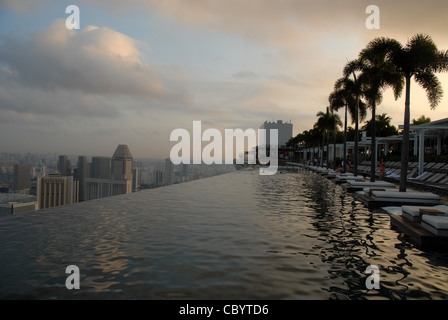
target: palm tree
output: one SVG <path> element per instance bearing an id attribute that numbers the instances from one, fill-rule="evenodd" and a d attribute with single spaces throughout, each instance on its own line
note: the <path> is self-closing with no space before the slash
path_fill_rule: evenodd
<path id="1" fill-rule="evenodd" d="M 342 123 L 340 117 L 335 112 L 334 114 L 334 110 L 330 107 L 331 115 L 330 120 L 330 124 L 332 128 L 333 136 L 333 168 L 335 171 L 336 167 L 336 140 L 338 131 L 338 127 L 342 126 Z M 328 151 L 328 147 L 327 145 L 327 149 Z"/>
<path id="2" fill-rule="evenodd" d="M 319 111 L 316 115 L 316 117 L 318 117 L 317 121 L 314 126 L 315 129 L 319 130 L 322 136 L 322 163 L 324 159 L 324 147 L 326 138 L 329 131 L 330 126 L 330 122 L 329 118 L 330 118 L 329 108 L 327 108 L 326 112 Z M 327 149 L 327 166 L 328 164 L 328 147 Z"/>
<path id="3" fill-rule="evenodd" d="M 403 77 L 397 72 L 396 67 L 391 61 L 392 55 L 401 46 L 396 40 L 384 38 L 376 38 L 368 44 L 366 48 L 360 52 L 360 68 L 362 72 L 361 76 L 362 80 L 364 94 L 372 110 L 372 124 L 376 122 L 376 106 L 382 102 L 382 91 L 389 87 L 393 88 L 396 101 L 400 97 L 404 84 Z M 370 181 L 375 183 L 376 159 L 376 125 L 371 125 L 371 170 Z"/>
<path id="4" fill-rule="evenodd" d="M 415 125 L 423 124 L 431 122 L 431 118 L 429 117 L 424 116 L 426 115 L 421 115 L 418 119 L 414 119 L 412 120 L 412 124 Z"/>
<path id="5" fill-rule="evenodd" d="M 305 146 L 305 148 L 310 149 L 312 150 L 310 155 L 310 159 L 313 164 L 313 160 L 314 154 L 314 149 L 315 147 L 320 145 L 321 138 L 321 134 L 319 129 L 315 128 L 303 132 L 303 142 Z"/>
<path id="6" fill-rule="evenodd" d="M 399 192 L 406 192 L 406 187 L 409 155 L 409 140 L 410 118 L 410 92 L 411 80 L 415 79 L 418 84 L 426 91 L 431 109 L 435 109 L 440 101 L 443 94 L 442 85 L 434 73 L 448 70 L 448 52 L 440 52 L 430 36 L 422 34 L 417 34 L 410 39 L 406 46 L 399 46 L 391 56 L 392 60 L 400 74 L 405 80 L 406 84 L 406 92 L 402 148 L 400 182 Z"/>
<path id="7" fill-rule="evenodd" d="M 318 119 L 314 127 L 320 129 L 323 134 L 323 139 L 326 140 L 326 151 L 327 149 L 326 158 L 326 166 L 328 169 L 329 161 L 329 139 L 331 131 L 336 131 L 337 126 L 342 124 L 340 119 L 338 115 L 330 111 L 330 107 L 326 107 L 326 112 L 319 111 L 316 115 Z M 323 151 L 322 153 L 322 159 L 323 157 Z"/>
<path id="8" fill-rule="evenodd" d="M 385 113 L 376 116 L 375 127 L 375 133 L 377 137 L 385 137 L 389 136 L 396 135 L 398 134 L 398 130 L 395 126 L 391 124 L 392 119 Z M 366 122 L 366 123 L 362 128 L 363 131 L 372 132 L 372 121 L 370 120 Z"/>
<path id="9" fill-rule="evenodd" d="M 337 111 L 341 108 L 345 108 L 344 133 L 343 167 L 343 170 L 346 171 L 347 159 L 347 132 L 348 118 L 347 114 L 350 113 L 352 122 L 353 125 L 358 117 L 362 122 L 366 116 L 366 107 L 365 103 L 361 100 L 356 98 L 356 85 L 354 81 L 348 77 L 342 77 L 336 81 L 334 87 L 334 91 L 330 94 L 329 98 L 330 106 L 333 110 Z"/>
<path id="10" fill-rule="evenodd" d="M 338 128 L 338 126 L 343 126 L 340 117 L 336 114 L 334 112 L 339 110 L 341 107 L 346 106 L 345 101 L 343 95 L 339 93 L 343 90 L 335 91 L 329 95 L 330 110 L 332 115 L 333 131 L 333 169 L 336 169 L 336 143 Z M 346 107 L 345 114 L 345 126 L 344 137 L 346 138 L 347 114 L 347 107 Z M 346 140 L 345 138 L 344 151 L 344 166 L 345 164 Z"/>
<path id="11" fill-rule="evenodd" d="M 357 176 L 358 172 L 358 155 L 359 133 L 359 111 L 361 98 L 364 96 L 362 79 L 363 78 L 359 79 L 360 72 L 362 72 L 362 62 L 358 59 L 348 62 L 344 68 L 343 74 L 345 78 L 349 78 L 349 77 L 353 76 L 353 85 L 351 90 L 355 96 L 356 100 L 355 115 L 355 130 L 354 153 L 354 175 Z"/>

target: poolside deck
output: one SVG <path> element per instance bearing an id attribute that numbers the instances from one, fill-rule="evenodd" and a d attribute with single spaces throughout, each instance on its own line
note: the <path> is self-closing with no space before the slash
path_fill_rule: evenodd
<path id="1" fill-rule="evenodd" d="M 400 232 L 405 234 L 410 237 L 413 243 L 420 247 L 424 249 L 441 249 L 448 250 L 448 237 L 438 236 L 431 233 L 425 229 L 418 223 L 412 222 L 404 217 L 400 215 L 391 215 L 390 217 L 391 227 Z"/>
<path id="2" fill-rule="evenodd" d="M 337 178 L 333 181 L 337 184 L 340 184 L 342 188 L 348 192 L 352 192 L 355 199 L 361 202 L 369 209 L 376 209 L 386 207 L 401 207 L 402 205 L 421 206 L 434 206 L 442 204 L 448 204 L 448 198 L 445 194 L 440 194 L 434 190 L 426 190 L 422 193 L 420 188 L 413 188 L 413 185 L 408 188 L 409 195 L 401 197 L 383 195 L 384 191 L 397 191 L 397 181 L 386 179 L 382 182 L 392 182 L 392 185 L 387 188 L 374 186 L 371 190 L 372 194 L 357 193 L 359 187 L 353 185 L 346 180 Z M 408 236 L 415 245 L 423 249 L 440 250 L 448 250 L 448 236 L 442 236 L 432 233 L 426 229 L 419 223 L 414 222 L 407 219 L 401 215 L 390 214 L 390 223 L 392 228 Z M 297 165 L 319 173 L 324 169 L 302 165 Z M 364 183 L 370 181 L 367 179 L 361 179 Z"/>

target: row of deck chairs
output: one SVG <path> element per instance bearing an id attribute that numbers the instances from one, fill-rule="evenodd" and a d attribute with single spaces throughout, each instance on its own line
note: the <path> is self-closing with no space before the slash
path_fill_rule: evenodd
<path id="1" fill-rule="evenodd" d="M 390 176 L 388 177 L 394 178 L 394 177 L 398 178 L 401 173 L 401 167 L 397 165 L 394 163 L 385 163 L 385 176 Z M 360 174 L 364 174 L 370 176 L 370 174 L 371 166 L 370 161 L 363 161 L 358 167 L 358 173 Z M 417 177 L 418 172 L 418 167 L 413 166 L 411 167 L 410 165 L 407 175 L 408 179 Z M 375 172 L 375 176 L 379 178 L 380 174 L 380 169 L 381 168 L 377 167 Z"/>
<path id="2" fill-rule="evenodd" d="M 428 163 L 424 163 L 424 171 L 428 172 L 443 173 L 448 173 L 448 163 L 442 163 L 426 162 Z M 401 162 L 386 162 L 386 168 L 395 169 L 399 169 L 401 166 Z M 409 162 L 408 168 L 412 169 L 417 168 L 418 170 L 418 162 Z"/>
<path id="3" fill-rule="evenodd" d="M 417 189 L 421 189 L 441 194 L 448 194 L 448 174 L 443 172 L 429 172 L 425 171 L 422 175 L 419 176 L 414 179 L 408 179 L 407 182 L 410 186 Z"/>
<path id="4" fill-rule="evenodd" d="M 424 163 L 424 173 L 418 176 L 418 162 L 410 162 L 407 178 L 407 183 L 410 187 L 440 194 L 448 195 L 448 163 Z M 401 162 L 386 162 L 385 164 L 387 181 L 399 182 L 399 177 L 401 173 Z M 376 176 L 379 176 L 379 169 L 377 169 Z M 368 172 L 370 172 L 370 162 L 368 165 Z M 365 163 L 361 164 L 365 166 Z"/>

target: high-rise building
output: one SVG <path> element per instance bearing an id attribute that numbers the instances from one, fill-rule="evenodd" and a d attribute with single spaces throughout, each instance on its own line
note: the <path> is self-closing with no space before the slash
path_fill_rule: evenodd
<path id="1" fill-rule="evenodd" d="M 132 176 L 133 158 L 127 145 L 119 145 L 113 155 L 112 160 L 112 178 L 116 180 L 132 180 Z"/>
<path id="2" fill-rule="evenodd" d="M 260 129 L 265 129 L 266 131 L 266 140 L 264 141 L 259 141 L 258 145 L 270 145 L 271 143 L 270 134 L 270 130 L 273 129 L 277 129 L 278 131 L 278 141 L 277 145 L 280 146 L 285 146 L 290 139 L 292 138 L 293 134 L 293 127 L 292 123 L 283 123 L 282 119 L 277 121 L 278 122 L 269 122 L 265 121 L 260 127 Z M 275 145 L 275 144 L 272 140 L 272 144 Z"/>
<path id="3" fill-rule="evenodd" d="M 79 181 L 79 201 L 85 201 L 85 187 L 87 175 L 88 174 L 87 157 L 85 156 L 79 156 L 78 159 L 77 167 L 76 172 L 75 179 Z"/>
<path id="4" fill-rule="evenodd" d="M 85 192 L 85 200 L 90 200 L 122 194 L 132 193 L 133 189 L 133 159 L 131 154 L 127 145 L 119 145 L 115 151 L 112 158 L 104 157 L 93 157 L 92 160 L 90 177 L 86 177 Z"/>
<path id="5" fill-rule="evenodd" d="M 164 172 L 163 163 L 159 163 L 161 162 L 157 163 L 153 170 L 153 184 L 156 186 L 161 186 L 164 182 L 165 178 L 164 176 Z"/>
<path id="6" fill-rule="evenodd" d="M 59 158 L 57 166 L 57 169 L 61 175 L 62 176 L 71 176 L 72 174 L 71 167 L 71 163 L 68 159 L 66 155 L 60 155 Z"/>
<path id="7" fill-rule="evenodd" d="M 139 169 L 140 168 L 137 167 L 133 168 L 132 185 L 133 192 L 136 192 L 138 189 L 140 183 L 139 178 Z"/>
<path id="8" fill-rule="evenodd" d="M 170 161 L 172 160 L 168 158 L 166 159 L 165 159 L 164 178 L 164 184 L 166 185 L 170 185 L 174 183 L 174 164 Z"/>
<path id="9" fill-rule="evenodd" d="M 86 178 L 86 188 L 85 199 L 86 201 L 91 200 L 107 197 L 130 193 L 132 192 L 132 180 L 120 180 L 108 179 Z"/>
<path id="10" fill-rule="evenodd" d="M 110 179 L 111 177 L 111 158 L 109 157 L 92 157 L 92 160 L 90 172 L 90 176 L 91 178 L 102 179 Z"/>
<path id="11" fill-rule="evenodd" d="M 15 165 L 14 166 L 14 171 L 13 188 L 15 193 L 29 194 L 31 177 L 31 166 L 26 164 L 17 164 Z"/>
<path id="12" fill-rule="evenodd" d="M 70 204 L 78 202 L 79 196 L 78 192 L 79 188 L 78 181 L 74 181 L 73 176 L 61 176 L 58 171 L 54 171 L 45 177 L 39 177 L 37 183 L 37 192 L 38 208 L 40 209 Z"/>

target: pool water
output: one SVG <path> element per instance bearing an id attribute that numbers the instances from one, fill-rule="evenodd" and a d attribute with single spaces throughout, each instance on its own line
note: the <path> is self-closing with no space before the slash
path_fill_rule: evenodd
<path id="1" fill-rule="evenodd" d="M 391 228 L 387 213 L 368 209 L 338 185 L 320 175 L 301 169 L 294 172 L 280 172 L 273 176 L 260 176 L 257 171 L 241 171 L 186 183 L 124 195 L 0 218 L 0 298 L 6 299 L 289 299 L 448 299 L 448 254 L 418 250 L 407 238 Z M 80 290 L 68 290 L 65 285 L 68 275 L 65 271 L 68 265 L 77 265 L 80 271 Z M 379 266 L 379 289 L 368 290 L 366 268 L 371 265 Z"/>

